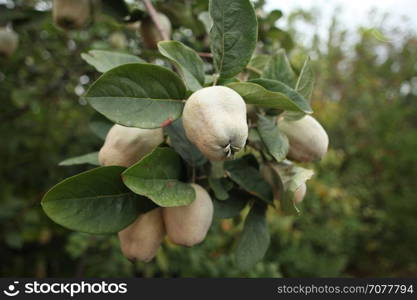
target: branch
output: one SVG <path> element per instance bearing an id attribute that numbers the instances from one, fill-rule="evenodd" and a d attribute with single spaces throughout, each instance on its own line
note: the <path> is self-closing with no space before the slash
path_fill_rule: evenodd
<path id="1" fill-rule="evenodd" d="M 211 58 L 214 56 L 210 53 L 200 52 L 197 54 L 201 57 Z"/>
<path id="2" fill-rule="evenodd" d="M 168 34 L 163 28 L 160 22 L 160 20 L 157 12 L 150 0 L 143 0 L 145 6 L 152 20 L 161 36 L 163 41 L 168 40 L 170 40 L 170 38 Z"/>
<path id="3" fill-rule="evenodd" d="M 254 67 L 248 65 L 248 66 L 245 67 L 246 69 L 256 73 L 260 75 L 262 74 L 262 71 Z"/>

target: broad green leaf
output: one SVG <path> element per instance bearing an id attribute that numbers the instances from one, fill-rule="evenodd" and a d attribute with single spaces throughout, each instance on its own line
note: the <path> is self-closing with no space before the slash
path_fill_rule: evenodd
<path id="1" fill-rule="evenodd" d="M 314 73 L 311 67 L 310 60 L 308 57 L 305 61 L 297 81 L 295 88 L 296 91 L 301 95 L 310 103 L 311 94 L 312 94 L 314 86 Z M 291 120 L 293 121 L 298 120 L 305 116 L 305 113 L 295 112 L 287 112 L 283 114 L 287 120 Z"/>
<path id="2" fill-rule="evenodd" d="M 169 148 L 156 148 L 153 152 L 149 154 L 137 163 L 126 170 L 122 175 L 123 180 L 127 187 L 135 193 L 146 197 L 150 199 L 158 205 L 164 207 L 187 205 L 193 202 L 195 198 L 195 191 L 191 185 L 179 181 L 182 171 L 181 158 L 175 151 Z"/>
<path id="3" fill-rule="evenodd" d="M 314 175 L 314 171 L 291 164 L 292 165 L 284 164 L 279 164 L 279 173 L 283 181 L 285 189 L 291 190 L 293 191 L 297 190 L 300 186 L 308 180 Z"/>
<path id="4" fill-rule="evenodd" d="M 216 178 L 209 176 L 208 179 L 210 187 L 213 191 L 217 200 L 225 200 L 229 198 L 228 190 L 229 191 L 232 187 L 233 189 L 233 183 L 231 182 L 226 178 Z"/>
<path id="5" fill-rule="evenodd" d="M 266 206 L 255 203 L 252 207 L 245 221 L 243 231 L 236 248 L 235 255 L 236 262 L 239 269 L 246 271 L 250 269 L 263 258 L 270 244 L 270 236 L 267 225 L 266 216 Z"/>
<path id="6" fill-rule="evenodd" d="M 281 207 L 285 213 L 292 214 L 299 214 L 300 212 L 293 200 L 295 191 L 304 183 L 311 178 L 315 173 L 311 170 L 307 169 L 291 164 L 285 164 L 283 163 L 278 165 L 277 173 L 282 183 L 284 190 L 283 196 L 280 199 Z"/>
<path id="7" fill-rule="evenodd" d="M 98 152 L 94 152 L 90 153 L 71 158 L 69 158 L 59 163 L 59 166 L 66 166 L 84 164 L 89 164 L 97 166 L 101 165 L 100 164 L 98 158 Z"/>
<path id="8" fill-rule="evenodd" d="M 182 118 L 175 121 L 170 125 L 164 128 L 165 131 L 168 135 L 170 139 L 170 144 L 181 157 L 189 164 L 194 167 L 203 165 L 207 160 L 204 155 L 200 152 L 196 146 L 192 143 L 189 140 L 186 136 L 182 121 Z"/>
<path id="9" fill-rule="evenodd" d="M 204 63 L 197 53 L 192 49 L 188 47 L 180 42 L 176 41 L 163 41 L 158 43 L 158 48 L 160 53 L 172 61 L 177 66 L 180 71 L 183 78 L 187 86 L 190 91 L 195 91 L 201 89 L 204 84 L 205 79 L 204 68 Z"/>
<path id="10" fill-rule="evenodd" d="M 217 82 L 217 85 L 226 85 L 230 83 L 239 82 L 241 82 L 236 77 L 232 77 L 230 78 L 219 78 Z"/>
<path id="11" fill-rule="evenodd" d="M 271 59 L 271 56 L 269 55 L 263 54 L 259 54 L 255 56 L 254 56 L 249 63 L 249 66 L 256 68 L 259 72 L 259 73 L 263 73 L 264 68 L 265 68 Z"/>
<path id="12" fill-rule="evenodd" d="M 304 63 L 297 81 L 295 88 L 296 91 L 309 101 L 314 87 L 314 73 L 311 66 L 309 57 L 307 58 Z"/>
<path id="13" fill-rule="evenodd" d="M 270 79 L 280 81 L 284 83 L 290 87 L 294 87 L 296 83 L 296 75 L 294 72 L 286 55 L 285 50 L 281 49 L 278 53 L 272 56 L 266 65 L 264 69 L 261 77 L 266 79 Z"/>
<path id="14" fill-rule="evenodd" d="M 274 196 L 274 200 L 278 200 L 280 203 L 280 207 L 283 212 L 288 215 L 299 215 L 300 211 L 293 200 L 294 194 L 290 192 L 285 190 L 284 184 L 279 173 L 275 168 L 271 167 L 265 167 L 263 175 L 269 177 L 273 186 Z"/>
<path id="15" fill-rule="evenodd" d="M 224 161 L 210 161 L 210 176 L 213 178 L 222 178 L 225 176 Z"/>
<path id="16" fill-rule="evenodd" d="M 247 67 L 247 70 L 250 71 L 249 75 L 249 79 L 258 78 L 262 74 L 265 67 L 271 58 L 271 55 L 260 54 L 258 55 L 253 56 Z"/>
<path id="17" fill-rule="evenodd" d="M 220 201 L 216 199 L 213 200 L 214 210 L 214 217 L 219 219 L 223 219 L 232 218 L 238 216 L 245 207 L 247 203 L 248 195 L 242 191 L 233 189 L 229 194 L 229 198 L 225 201 Z"/>
<path id="18" fill-rule="evenodd" d="M 265 19 L 264 22 L 268 24 L 270 26 L 274 26 L 276 21 L 278 21 L 283 15 L 282 11 L 280 10 L 272 10 Z"/>
<path id="19" fill-rule="evenodd" d="M 209 0 L 209 9 L 210 15 L 213 21 L 213 25 L 210 32 L 211 44 L 211 49 L 216 70 L 220 77 L 227 78 L 232 77 L 242 71 L 251 59 L 254 50 L 256 46 L 257 38 L 257 21 L 254 9 L 250 0 Z"/>
<path id="20" fill-rule="evenodd" d="M 259 78 L 251 80 L 251 82 L 258 84 L 270 91 L 284 94 L 301 108 L 302 112 L 307 113 L 311 113 L 312 111 L 309 101 L 296 91 L 292 88 L 285 84 L 279 81 L 274 80 L 264 79 Z"/>
<path id="21" fill-rule="evenodd" d="M 300 112 L 294 112 L 288 111 L 283 113 L 283 117 L 288 121 L 295 121 L 299 120 L 305 116 L 307 114 Z"/>
<path id="22" fill-rule="evenodd" d="M 109 166 L 111 167 L 101 167 L 87 171 L 72 177 L 68 178 L 56 185 L 48 191 L 42 200 L 41 204 L 46 214 L 55 222 L 69 229 L 84 232 L 97 234 L 118 232 L 134 221 L 140 210 L 140 202 L 145 202 L 150 200 L 134 194 L 126 188 L 122 181 L 120 176 L 124 169 L 123 167 Z"/>
<path id="23" fill-rule="evenodd" d="M 81 56 L 86 62 L 94 67 L 98 71 L 103 73 L 113 68 L 124 64 L 133 63 L 145 63 L 145 61 L 136 56 L 128 54 L 109 51 L 101 50 L 91 50 L 87 53 L 82 53 Z"/>
<path id="24" fill-rule="evenodd" d="M 106 137 L 108 132 L 114 124 L 114 123 L 109 120 L 102 115 L 96 112 L 97 113 L 94 113 L 89 122 L 89 127 L 92 132 L 103 140 L 105 140 Z"/>
<path id="25" fill-rule="evenodd" d="M 257 143 L 262 142 L 262 140 L 259 133 L 258 129 L 254 128 L 250 128 L 249 130 L 248 139 L 253 143 Z"/>
<path id="26" fill-rule="evenodd" d="M 262 107 L 280 109 L 285 110 L 302 112 L 311 113 L 312 111 L 310 105 L 302 97 L 298 95 L 294 92 L 293 99 L 281 92 L 268 90 L 268 89 L 257 83 L 253 82 L 242 82 L 238 83 L 233 83 L 226 85 L 231 88 L 241 95 L 247 104 L 254 104 Z M 262 83 L 267 80 L 263 78 Z"/>
<path id="27" fill-rule="evenodd" d="M 198 16 L 198 20 L 203 24 L 205 29 L 207 33 L 210 33 L 211 28 L 213 24 L 213 22 L 208 11 L 203 11 L 205 12 L 201 12 Z"/>
<path id="28" fill-rule="evenodd" d="M 119 124 L 130 127 L 148 128 L 149 129 L 162 127 L 180 117 L 183 109 L 183 101 L 186 90 L 183 82 L 176 74 L 165 68 L 156 65 L 148 64 L 127 64 L 112 69 L 101 76 L 89 89 L 85 97 L 92 107 L 112 121 Z"/>
<path id="29" fill-rule="evenodd" d="M 272 190 L 270 186 L 263 178 L 260 174 L 258 168 L 254 166 L 254 161 L 257 162 L 252 155 L 247 155 L 242 158 L 225 162 L 224 166 L 231 179 L 236 183 L 243 189 L 267 203 L 272 203 L 273 199 Z"/>
<path id="30" fill-rule="evenodd" d="M 285 49 L 290 49 L 294 48 L 295 44 L 293 39 L 290 33 L 286 31 L 276 27 L 271 27 L 265 34 L 264 38 L 277 46 L 281 47 Z"/>
<path id="31" fill-rule="evenodd" d="M 208 179 L 210 187 L 213 191 L 215 195 L 215 198 L 219 200 L 226 200 L 229 196 L 227 192 L 224 188 L 222 184 L 221 179 L 217 178 L 209 177 Z"/>
<path id="32" fill-rule="evenodd" d="M 259 134 L 269 153 L 274 157 L 276 161 L 280 162 L 286 158 L 289 148 L 289 143 L 288 139 L 285 134 L 282 133 L 273 121 L 266 117 L 258 114 L 258 122 L 257 122 Z"/>

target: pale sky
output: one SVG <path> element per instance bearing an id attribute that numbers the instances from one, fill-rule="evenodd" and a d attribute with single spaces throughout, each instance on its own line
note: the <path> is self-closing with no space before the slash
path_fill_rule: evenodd
<path id="1" fill-rule="evenodd" d="M 285 16 L 298 8 L 308 9 L 315 8 L 319 11 L 321 15 L 318 27 L 319 32 L 325 34 L 330 23 L 331 18 L 334 14 L 336 8 L 341 6 L 342 10 L 338 15 L 343 26 L 353 31 L 359 26 L 373 27 L 377 26 L 383 29 L 389 30 L 395 27 L 399 28 L 401 32 L 417 32 L 417 0 L 267 0 L 266 10 L 279 9 L 283 11 L 285 17 L 277 23 L 285 28 L 286 21 Z M 375 9 L 378 11 L 377 17 L 370 18 L 369 12 Z M 382 16 L 385 13 L 389 13 L 388 19 L 383 19 Z M 393 36 L 391 38 L 395 39 L 397 37 Z"/>

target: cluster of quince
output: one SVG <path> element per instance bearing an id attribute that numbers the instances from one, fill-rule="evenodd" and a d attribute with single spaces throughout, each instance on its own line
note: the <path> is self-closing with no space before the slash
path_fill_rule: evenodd
<path id="1" fill-rule="evenodd" d="M 245 146 L 248 136 L 247 110 L 245 102 L 240 95 L 230 88 L 222 86 L 205 87 L 193 93 L 186 101 L 182 118 L 186 136 L 211 161 L 219 161 L 230 159 Z M 154 257 L 166 234 L 173 243 L 185 246 L 193 246 L 204 240 L 212 222 L 213 216 L 213 203 L 207 191 L 199 185 L 193 183 L 192 185 L 196 193 L 195 201 L 186 206 L 156 208 L 139 216 L 137 220 L 119 233 L 119 237 L 122 251 L 127 258 L 148 261 Z M 108 133 L 104 144 L 99 153 L 99 161 L 103 166 L 116 165 L 129 167 L 138 161 L 164 141 L 163 128 L 153 129 L 130 128 L 115 124 Z M 307 162 L 321 158 L 327 150 L 328 144 L 328 136 L 320 124 L 310 116 L 306 116 L 297 121 L 288 121 L 283 118 L 277 120 L 280 130 L 287 135 L 290 145 L 288 158 L 298 161 Z M 298 188 L 293 201 L 300 202 L 305 194 L 306 188 L 305 184 Z"/>

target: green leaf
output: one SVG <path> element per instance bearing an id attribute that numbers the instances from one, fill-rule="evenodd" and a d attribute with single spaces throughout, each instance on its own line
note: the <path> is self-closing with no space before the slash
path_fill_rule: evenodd
<path id="1" fill-rule="evenodd" d="M 271 58 L 270 55 L 260 54 L 252 57 L 252 58 L 248 65 L 247 69 L 249 72 L 249 79 L 258 78 L 262 74 L 265 67 Z"/>
<path id="2" fill-rule="evenodd" d="M 137 163 L 126 170 L 122 175 L 123 180 L 127 187 L 136 193 L 147 197 L 160 206 L 167 207 L 187 205 L 193 202 L 195 198 L 195 191 L 191 185 L 179 181 L 182 171 L 181 158 L 175 151 L 169 148 L 156 148 L 153 152 L 149 154 Z"/>
<path id="3" fill-rule="evenodd" d="M 198 20 L 203 24 L 205 29 L 207 33 L 210 33 L 211 27 L 212 29 L 213 22 L 208 11 L 204 11 L 198 14 Z"/>
<path id="4" fill-rule="evenodd" d="M 169 70 L 159 66 L 148 64 L 127 64 L 112 69 L 101 76 L 89 89 L 85 97 L 92 107 L 112 121 L 119 124 L 130 127 L 136 127 L 149 129 L 162 127 L 174 120 L 180 117 L 183 109 L 183 101 L 186 90 L 183 82 L 176 74 Z"/>
<path id="5" fill-rule="evenodd" d="M 210 32 L 211 44 L 211 51 L 213 55 L 214 64 L 217 72 L 221 77 L 226 78 L 232 77 L 242 71 L 246 66 L 250 60 L 255 49 L 257 40 L 257 20 L 253 6 L 249 0 L 209 0 L 209 9 L 210 15 L 213 21 L 213 25 Z"/>
<path id="6" fill-rule="evenodd" d="M 66 159 L 66 160 L 60 162 L 59 165 L 60 166 L 66 166 L 84 164 L 89 164 L 97 166 L 101 165 L 100 164 L 98 158 L 98 152 L 94 152 L 90 153 L 75 157 Z"/>
<path id="7" fill-rule="evenodd" d="M 229 194 L 229 198 L 225 201 L 220 201 L 216 199 L 213 200 L 214 210 L 214 217 L 220 219 L 224 219 L 233 218 L 239 215 L 245 207 L 247 203 L 247 194 L 242 191 L 233 189 Z"/>
<path id="8" fill-rule="evenodd" d="M 124 228 L 134 221 L 138 214 L 140 201 L 149 201 L 149 200 L 136 195 L 128 190 L 122 181 L 120 175 L 124 169 L 121 167 L 112 166 L 108 167 L 101 167 L 87 171 L 72 177 L 68 178 L 56 185 L 48 191 L 42 200 L 41 205 L 46 214 L 55 222 L 69 229 L 90 233 L 100 234 L 117 232 Z"/>
<path id="9" fill-rule="evenodd" d="M 250 142 L 254 143 L 258 143 L 262 142 L 262 140 L 259 133 L 258 129 L 253 127 L 249 129 L 249 131 L 248 138 Z"/>
<path id="10" fill-rule="evenodd" d="M 145 63 L 145 61 L 136 56 L 128 54 L 109 51 L 101 50 L 91 50 L 87 53 L 82 53 L 81 56 L 86 62 L 94 67 L 98 71 L 103 73 L 113 68 L 124 64 L 133 63 Z"/>
<path id="11" fill-rule="evenodd" d="M 275 92 L 281 93 L 285 95 L 300 107 L 302 112 L 307 113 L 311 113 L 312 111 L 309 101 L 296 91 L 292 88 L 285 84 L 279 81 L 259 78 L 260 79 L 254 79 L 250 81 L 257 84 L 258 84 L 270 91 Z"/>
<path id="12" fill-rule="evenodd" d="M 186 136 L 185 131 L 183 125 L 182 118 L 175 121 L 170 125 L 164 128 L 165 131 L 168 135 L 170 139 L 170 144 L 181 157 L 189 164 L 194 167 L 203 165 L 207 160 L 204 155 L 200 152 L 196 146 L 192 143 L 189 140 Z"/>
<path id="13" fill-rule="evenodd" d="M 312 111 L 310 106 L 302 96 L 297 95 L 294 90 L 288 90 L 287 92 L 294 91 L 291 96 L 294 98 L 291 98 L 282 92 L 269 90 L 258 83 L 265 83 L 265 81 L 272 81 L 272 83 L 276 83 L 276 81 L 269 80 L 263 79 L 255 79 L 261 82 L 247 82 L 233 83 L 226 85 L 231 88 L 241 95 L 247 104 L 254 104 L 262 107 L 280 109 L 285 110 L 302 112 L 311 113 Z M 287 89 L 291 89 L 288 86 Z"/>
<path id="14" fill-rule="evenodd" d="M 270 244 L 270 236 L 267 225 L 266 218 L 266 206 L 257 204 L 255 203 L 252 207 L 245 221 L 243 231 L 236 248 L 235 255 L 237 265 L 242 271 L 246 271 L 250 269 L 263 258 Z"/>
<path id="15" fill-rule="evenodd" d="M 224 161 L 210 161 L 210 177 L 215 178 L 222 178 L 225 176 Z"/>
<path id="16" fill-rule="evenodd" d="M 289 143 L 288 139 L 285 134 L 282 133 L 273 121 L 268 118 L 258 114 L 258 121 L 257 123 L 260 136 L 268 151 L 275 159 L 275 160 L 279 162 L 285 159 L 289 150 Z"/>
<path id="17" fill-rule="evenodd" d="M 102 115 L 98 113 L 94 113 L 89 122 L 89 127 L 92 132 L 103 140 L 105 140 L 106 137 L 108 132 L 114 124 L 109 120 Z"/>
<path id="18" fill-rule="evenodd" d="M 163 41 L 158 43 L 158 48 L 160 53 L 171 60 L 177 66 L 180 71 L 183 78 L 187 86 L 190 91 L 195 91 L 201 89 L 204 84 L 205 79 L 204 68 L 204 62 L 194 50 L 188 47 L 180 42 L 176 41 Z"/>
<path id="19" fill-rule="evenodd" d="M 285 189 L 291 190 L 291 191 L 295 192 L 300 186 L 308 180 L 314 175 L 314 171 L 302 167 L 296 166 L 292 164 L 290 165 L 284 164 L 280 164 L 279 167 L 279 172 L 284 184 Z"/>
<path id="20" fill-rule="evenodd" d="M 310 58 L 307 58 L 304 63 L 297 81 L 295 88 L 296 91 L 309 101 L 314 88 L 314 73 L 310 63 Z"/>
<path id="21" fill-rule="evenodd" d="M 310 99 L 314 88 L 314 73 L 311 67 L 310 60 L 308 57 L 305 61 L 297 81 L 295 88 L 296 91 L 301 95 L 310 103 Z M 287 112 L 283 115 L 287 120 L 291 120 L 293 121 L 298 120 L 305 116 L 305 113 L 293 112 Z"/>
<path id="22" fill-rule="evenodd" d="M 232 187 L 233 189 L 233 183 L 231 182 L 226 178 L 215 178 L 211 176 L 208 177 L 209 184 L 215 195 L 216 199 L 221 200 L 225 200 L 229 198 L 229 196 L 228 192 Z"/>
<path id="23" fill-rule="evenodd" d="M 276 27 L 272 27 L 265 33 L 265 37 L 264 38 L 269 42 L 276 45 L 286 49 L 290 49 L 294 48 L 295 44 L 293 39 L 290 33 L 281 29 Z"/>
<path id="24" fill-rule="evenodd" d="M 288 214 L 299 214 L 300 212 L 293 200 L 295 191 L 304 183 L 308 180 L 314 175 L 314 171 L 293 165 L 294 164 L 278 164 L 278 170 L 279 168 L 278 175 L 282 183 L 284 190 L 283 196 L 280 197 L 281 207 L 284 212 Z"/>
<path id="25" fill-rule="evenodd" d="M 272 203 L 273 197 L 272 190 L 270 186 L 263 178 L 260 174 L 257 166 L 255 166 L 256 160 L 252 155 L 247 155 L 242 158 L 225 162 L 224 166 L 229 175 L 232 180 L 236 183 L 243 189 L 267 203 Z"/>
<path id="26" fill-rule="evenodd" d="M 262 74 L 264 69 L 271 59 L 271 57 L 270 55 L 262 54 L 258 54 L 253 57 L 249 63 L 249 66 L 253 67 L 260 71 Z"/>
<path id="27" fill-rule="evenodd" d="M 217 85 L 226 85 L 230 83 L 239 82 L 241 81 L 235 77 L 230 77 L 232 78 L 219 78 L 217 82 Z"/>
<path id="28" fill-rule="evenodd" d="M 286 55 L 285 50 L 281 49 L 278 53 L 272 56 L 266 65 L 261 77 L 266 79 L 270 79 L 280 81 L 284 83 L 290 87 L 294 87 L 296 83 L 296 75 L 294 72 Z"/>
<path id="29" fill-rule="evenodd" d="M 275 22 L 279 20 L 283 15 L 282 11 L 280 10 L 272 10 L 265 19 L 264 22 L 268 24 L 270 26 L 274 26 Z"/>
<path id="30" fill-rule="evenodd" d="M 295 194 L 285 189 L 284 184 L 281 177 L 279 173 L 273 168 L 268 167 L 266 171 L 270 177 L 272 181 L 274 192 L 274 199 L 278 199 L 280 203 L 280 207 L 283 212 L 288 215 L 296 215 L 300 214 L 300 211 L 293 200 Z"/>

